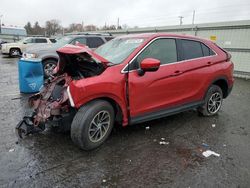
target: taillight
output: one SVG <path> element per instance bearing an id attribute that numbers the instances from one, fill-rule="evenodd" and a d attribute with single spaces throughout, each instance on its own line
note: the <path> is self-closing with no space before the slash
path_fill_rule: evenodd
<path id="1" fill-rule="evenodd" d="M 225 54 L 226 52 L 226 61 L 230 61 L 232 57 L 231 54 L 226 51 Z"/>

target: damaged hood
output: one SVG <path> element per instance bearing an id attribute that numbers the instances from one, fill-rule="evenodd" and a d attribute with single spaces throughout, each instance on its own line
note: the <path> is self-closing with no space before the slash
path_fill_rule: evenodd
<path id="1" fill-rule="evenodd" d="M 59 62 L 57 67 L 55 68 L 54 73 L 63 73 L 63 70 L 66 65 L 67 64 L 71 63 L 68 57 L 73 56 L 77 56 L 85 58 L 90 62 L 100 63 L 104 66 L 102 67 L 107 67 L 109 63 L 109 61 L 96 53 L 86 46 L 85 46 L 81 44 L 75 45 L 68 44 L 63 47 L 57 50 L 56 52 L 58 53 L 59 57 Z"/>

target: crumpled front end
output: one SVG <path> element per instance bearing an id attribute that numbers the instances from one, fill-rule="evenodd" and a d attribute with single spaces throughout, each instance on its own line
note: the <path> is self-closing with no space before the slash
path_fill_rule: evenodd
<path id="1" fill-rule="evenodd" d="M 69 91 L 70 83 L 74 80 L 86 79 L 93 76 L 97 76 L 101 74 L 107 67 L 106 63 L 104 63 L 105 59 L 103 59 L 96 54 L 85 47 L 70 45 L 72 46 L 66 46 L 57 51 L 60 59 L 57 67 L 54 72 L 55 74 L 48 79 L 43 88 L 39 93 L 34 95 L 29 98 L 29 106 L 34 109 L 32 116 L 28 117 L 24 117 L 22 121 L 20 121 L 16 128 L 19 137 L 22 137 L 31 133 L 36 132 L 45 128 L 44 124 L 53 123 L 57 123 L 57 126 L 61 126 L 59 122 L 66 122 L 67 116 L 69 121 L 69 126 L 73 118 L 72 115 L 74 115 L 75 111 L 73 103 L 72 98 Z"/>
<path id="2" fill-rule="evenodd" d="M 56 77 L 49 83 L 45 86 L 41 92 L 29 98 L 29 106 L 33 108 L 35 113 L 34 118 L 34 125 L 36 126 L 40 124 L 41 123 L 45 123 L 48 119 L 52 119 L 59 116 L 64 113 L 68 113 L 70 110 L 70 105 L 68 100 L 69 98 L 67 92 L 67 88 L 72 80 L 72 78 L 66 74 L 63 74 L 63 75 Z"/>

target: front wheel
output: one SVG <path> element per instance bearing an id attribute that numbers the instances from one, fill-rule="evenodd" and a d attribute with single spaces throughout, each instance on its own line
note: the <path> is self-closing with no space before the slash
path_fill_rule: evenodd
<path id="1" fill-rule="evenodd" d="M 108 137 L 113 127 L 114 121 L 114 110 L 112 106 L 109 102 L 102 100 L 97 100 L 89 103 L 80 108 L 80 109 L 75 116 L 72 123 L 71 128 L 71 137 L 73 142 L 77 145 L 84 150 L 89 150 L 97 148 L 99 146 L 104 143 L 104 142 Z"/>
<path id="2" fill-rule="evenodd" d="M 205 103 L 202 107 L 198 108 L 198 111 L 201 115 L 206 116 L 210 116 L 214 115 L 218 113 L 222 105 L 223 98 L 223 94 L 221 89 L 220 87 L 216 85 L 212 85 L 208 90 L 208 91 L 205 98 Z"/>
<path id="3" fill-rule="evenodd" d="M 20 49 L 16 48 L 11 48 L 9 53 L 10 57 L 14 57 L 21 56 L 21 52 Z"/>

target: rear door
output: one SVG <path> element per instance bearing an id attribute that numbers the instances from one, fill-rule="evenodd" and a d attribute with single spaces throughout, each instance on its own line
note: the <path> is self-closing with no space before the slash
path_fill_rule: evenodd
<path id="1" fill-rule="evenodd" d="M 130 112 L 131 118 L 149 113 L 156 112 L 179 104 L 180 98 L 182 95 L 183 89 L 183 85 L 182 81 L 176 75 L 176 65 L 178 62 L 178 56 L 176 43 L 176 39 L 166 38 L 161 38 L 155 40 L 146 47 L 134 60 L 130 65 L 129 80 L 129 92 Z M 140 67 L 140 62 L 146 58 L 154 58 L 160 60 L 161 64 L 160 68 L 155 72 L 146 72 L 144 76 L 139 76 L 136 70 Z"/>
<path id="2" fill-rule="evenodd" d="M 181 58 L 181 61 L 177 64 L 174 70 L 180 74 L 176 76 L 183 86 L 181 99 L 183 104 L 185 103 L 189 103 L 201 101 L 203 99 L 204 91 L 207 86 L 207 80 L 209 79 L 209 75 L 213 72 L 213 67 L 211 66 L 214 62 L 214 57 L 215 53 L 207 46 L 203 43 L 199 41 L 192 40 L 186 39 L 178 39 L 177 41 Z"/>

